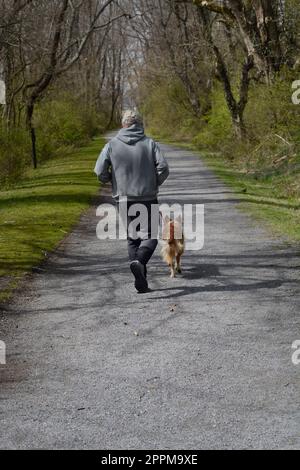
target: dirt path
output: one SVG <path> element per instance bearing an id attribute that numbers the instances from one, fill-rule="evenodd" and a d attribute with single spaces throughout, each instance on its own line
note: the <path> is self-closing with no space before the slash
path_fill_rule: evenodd
<path id="1" fill-rule="evenodd" d="M 193 153 L 164 146 L 171 168 L 171 176 L 161 195 L 161 201 L 204 203 L 206 212 L 206 244 L 202 252 L 188 252 L 184 259 L 184 276 L 171 281 L 157 253 L 150 268 L 150 283 L 154 291 L 145 295 L 136 295 L 126 260 L 126 242 L 100 242 L 95 235 L 96 220 L 94 207 L 83 217 L 80 224 L 42 270 L 34 275 L 30 286 L 9 308 L 5 315 L 6 342 L 8 351 L 7 366 L 0 366 L 0 448 L 202 449 L 215 448 L 300 448 L 300 366 L 294 366 L 291 361 L 293 340 L 300 339 L 300 318 L 299 250 L 289 248 L 274 240 L 238 209 L 234 195 L 209 171 Z"/>

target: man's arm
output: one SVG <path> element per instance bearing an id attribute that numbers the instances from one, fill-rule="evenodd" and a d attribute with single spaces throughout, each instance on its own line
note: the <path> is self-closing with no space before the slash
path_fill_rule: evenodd
<path id="1" fill-rule="evenodd" d="M 98 177 L 99 181 L 103 183 L 107 183 L 111 181 L 112 180 L 111 169 L 111 163 L 110 154 L 111 150 L 109 142 L 108 144 L 106 144 L 101 153 L 97 161 L 94 171 Z"/>
<path id="2" fill-rule="evenodd" d="M 158 182 L 159 186 L 161 186 L 169 176 L 169 166 L 159 146 L 156 142 L 152 142 L 154 143 L 154 150 L 155 162 L 158 178 Z"/>

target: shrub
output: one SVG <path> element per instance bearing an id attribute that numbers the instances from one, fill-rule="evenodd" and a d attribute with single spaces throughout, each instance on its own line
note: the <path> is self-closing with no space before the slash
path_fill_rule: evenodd
<path id="1" fill-rule="evenodd" d="M 16 130 L 12 130 L 9 132 L 0 127 L 0 187 L 4 187 L 18 180 L 22 176 L 26 166 L 30 163 L 30 146 L 28 136 L 25 130 L 20 129 Z"/>
<path id="2" fill-rule="evenodd" d="M 218 153 L 241 171 L 250 174 L 259 179 L 273 178 L 277 186 L 281 188 L 283 194 L 287 196 L 299 196 L 300 192 L 299 180 L 300 164 L 300 133 L 299 129 L 300 113 L 300 106 L 295 106 L 292 102 L 292 82 L 300 78 L 300 71 L 292 71 L 284 67 L 270 86 L 252 81 L 249 92 L 249 98 L 244 115 L 244 119 L 247 130 L 247 138 L 243 141 L 237 139 L 234 133 L 230 114 L 225 99 L 222 85 L 218 82 L 214 83 L 209 101 L 211 105 L 209 112 L 200 119 L 195 118 L 191 111 L 182 86 L 173 76 L 163 80 L 146 80 L 141 89 L 141 98 L 142 106 L 146 119 L 148 130 L 163 139 L 174 139 L 178 141 L 190 140 L 198 149 Z"/>
<path id="3" fill-rule="evenodd" d="M 187 140 L 192 138 L 199 127 L 198 119 L 194 116 L 189 106 L 186 94 L 181 83 L 172 77 L 168 78 L 155 83 L 151 83 L 145 82 L 144 87 L 141 91 L 141 108 L 142 112 L 145 116 L 146 125 L 149 132 L 161 138 L 171 138 L 177 140 Z"/>
<path id="4" fill-rule="evenodd" d="M 46 158 L 54 152 L 62 147 L 68 146 L 77 147 L 85 143 L 89 136 L 88 124 L 84 121 L 84 114 L 80 111 L 80 106 L 71 99 L 64 97 L 41 103 L 37 110 L 35 120 L 35 125 L 37 133 L 37 141 L 39 154 L 42 159 Z"/>
<path id="5" fill-rule="evenodd" d="M 83 106 L 71 96 L 65 94 L 57 96 L 55 99 L 49 97 L 38 105 L 34 117 L 34 124 L 36 129 L 37 143 L 38 164 L 43 161 L 52 157 L 53 155 L 65 153 L 75 147 L 79 147 L 83 145 L 92 137 L 97 133 L 104 130 L 103 124 L 105 116 L 98 116 L 94 110 L 89 110 Z M 12 130 L 9 133 L 4 130 L 4 125 L 0 130 L 0 183 L 1 187 L 7 186 L 21 178 L 25 169 L 31 162 L 31 145 L 28 131 L 24 128 Z"/>
<path id="6" fill-rule="evenodd" d="M 201 121 L 201 131 L 194 137 L 193 142 L 199 149 L 208 149 L 214 151 L 220 151 L 224 152 L 225 147 L 230 146 L 233 138 L 233 133 L 230 115 L 226 105 L 222 88 L 220 86 L 216 86 L 212 93 L 211 108 L 209 112 Z M 231 152 L 230 147 L 228 151 L 229 156 Z"/>

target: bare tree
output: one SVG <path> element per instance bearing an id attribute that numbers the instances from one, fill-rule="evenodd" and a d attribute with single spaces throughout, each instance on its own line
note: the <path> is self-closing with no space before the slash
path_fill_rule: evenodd
<path id="1" fill-rule="evenodd" d="M 232 45 L 233 41 L 231 28 L 218 22 L 214 23 L 218 17 L 212 12 L 206 10 L 202 7 L 198 7 L 198 12 L 203 24 L 203 34 L 207 41 L 207 43 L 213 52 L 216 62 L 216 77 L 222 83 L 225 98 L 232 121 L 233 126 L 236 136 L 240 139 L 244 139 L 247 133 L 244 121 L 244 113 L 248 100 L 250 80 L 250 72 L 254 67 L 254 63 L 253 56 L 248 56 L 242 49 L 239 55 L 244 58 L 241 67 L 240 76 L 238 80 L 239 84 L 239 96 L 236 98 L 234 94 L 230 68 L 233 69 L 234 82 L 237 82 L 237 77 L 239 72 L 239 68 L 236 63 L 226 61 L 225 56 L 229 55 L 223 45 L 223 51 L 218 43 L 222 43 L 226 38 L 231 54 L 233 51 Z M 214 32 L 214 26 L 218 30 Z"/>
<path id="2" fill-rule="evenodd" d="M 88 2 L 67 0 L 48 2 L 42 0 L 38 4 L 34 2 L 34 16 L 25 18 L 20 24 L 18 32 L 18 44 L 14 46 L 14 58 L 18 47 L 19 82 L 18 87 L 10 93 L 11 98 L 21 91 L 26 109 L 26 122 L 31 135 L 32 147 L 32 158 L 34 169 L 37 165 L 36 134 L 33 118 L 36 103 L 42 99 L 50 85 L 68 72 L 80 59 L 93 35 L 102 30 L 106 30 L 109 25 L 126 14 L 122 12 L 118 12 L 112 17 L 110 7 L 116 0 L 89 0 Z M 12 74 L 10 70 L 8 74 L 11 82 Z M 34 27 L 34 21 L 38 23 L 38 27 Z"/>
<path id="3" fill-rule="evenodd" d="M 222 17 L 223 21 L 230 25 L 236 26 L 238 30 L 248 57 L 253 57 L 254 63 L 257 68 L 264 76 L 268 83 L 273 79 L 274 73 L 278 72 L 282 64 L 283 56 L 280 39 L 281 30 L 280 13 L 280 2 L 276 1 L 262 0 L 243 1 L 239 0 L 178 0 L 180 1 L 192 3 L 216 13 Z"/>

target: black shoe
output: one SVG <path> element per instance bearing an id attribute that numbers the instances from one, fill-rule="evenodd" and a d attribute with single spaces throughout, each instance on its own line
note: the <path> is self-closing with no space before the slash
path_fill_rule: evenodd
<path id="1" fill-rule="evenodd" d="M 130 266 L 130 268 L 135 278 L 135 287 L 139 293 L 146 293 L 148 290 L 148 285 L 144 272 L 144 266 L 138 261 L 133 261 Z"/>

